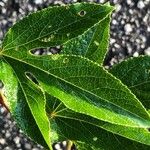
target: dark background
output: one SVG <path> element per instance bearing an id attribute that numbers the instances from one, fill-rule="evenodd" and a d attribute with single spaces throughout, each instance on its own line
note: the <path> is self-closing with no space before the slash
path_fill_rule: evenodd
<path id="1" fill-rule="evenodd" d="M 129 57 L 136 57 L 140 55 L 150 55 L 150 4 L 149 0 L 110 0 L 111 4 L 116 6 L 116 11 L 112 14 L 111 31 L 110 45 L 107 57 L 106 57 L 104 65 L 107 67 L 119 62 Z M 66 3 L 82 2 L 79 0 L 0 0 L 0 45 L 3 38 L 9 27 L 11 27 L 14 23 L 22 18 L 31 12 L 36 11 L 49 6 L 50 5 L 61 5 Z M 18 128 L 8 112 L 0 105 L 0 150 L 42 150 L 43 148 L 33 142 L 22 133 Z M 108 0 L 81 0 L 83 1 L 102 3 L 106 2 Z"/>

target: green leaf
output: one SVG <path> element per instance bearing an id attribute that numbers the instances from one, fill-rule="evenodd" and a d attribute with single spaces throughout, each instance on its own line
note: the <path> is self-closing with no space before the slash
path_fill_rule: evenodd
<path id="1" fill-rule="evenodd" d="M 114 66 L 110 71 L 113 75 L 120 79 L 124 84 L 128 86 L 128 87 L 137 97 L 147 109 L 147 110 L 150 109 L 150 73 L 150 57 L 148 56 L 142 56 L 135 58 L 131 58 L 126 61 L 124 61 L 119 64 Z"/>
<path id="2" fill-rule="evenodd" d="M 1 90 L 1 96 L 2 94 L 4 98 L 5 97 L 4 101 L 20 127 L 25 133 L 37 142 L 40 143 L 46 147 L 47 147 L 51 148 L 50 133 L 50 128 L 48 119 L 46 115 L 45 106 L 46 103 L 45 100 L 42 90 L 34 84 L 29 80 L 27 79 L 25 75 L 19 74 L 19 72 L 14 72 L 10 66 L 5 62 L 1 60 L 0 61 L 0 80 L 4 83 L 4 88 L 2 92 Z"/>
<path id="3" fill-rule="evenodd" d="M 100 121 L 95 119 L 88 116 L 73 112 L 65 107 L 60 101 L 55 98 L 50 96 L 51 95 L 47 95 L 47 112 L 49 115 L 49 119 L 51 123 L 52 125 L 53 123 L 53 133 L 55 133 L 53 139 L 54 142 L 62 140 L 70 140 L 74 142 L 77 147 L 77 149 L 84 149 L 88 150 L 97 149 L 102 149 L 106 150 L 111 149 L 111 150 L 122 149 L 133 150 L 131 149 L 144 150 L 149 149 L 150 143 L 150 134 L 148 130 L 139 128 L 135 128 L 120 126 Z M 107 132 L 110 131 L 114 133 Z M 125 137 L 120 137 L 123 136 Z M 123 138 L 126 137 L 128 138 Z M 131 141 L 134 140 L 136 141 Z"/>
<path id="4" fill-rule="evenodd" d="M 66 42 L 63 46 L 62 54 L 71 54 L 83 56 L 88 58 L 92 60 L 101 64 L 103 63 L 104 58 L 107 51 L 108 46 L 109 42 L 109 38 L 110 22 L 110 15 L 107 16 L 107 17 L 102 20 L 97 24 L 91 28 L 87 30 L 84 34 L 81 35 L 76 38 L 70 40 Z"/>
<path id="5" fill-rule="evenodd" d="M 61 100 L 66 106 L 74 111 L 89 115 L 95 118 L 105 121 L 121 125 L 137 127 L 150 127 L 149 115 L 141 104 L 129 90 L 115 78 L 110 74 L 104 70 L 101 66 L 85 58 L 78 56 L 59 55 L 45 56 L 34 56 L 26 54 L 22 60 L 16 57 L 20 57 L 17 52 L 14 51 L 11 56 L 4 54 L 3 56 L 9 63 L 18 74 L 24 74 L 25 72 L 29 72 L 34 75 L 40 84 L 43 89 L 51 95 Z"/>
<path id="6" fill-rule="evenodd" d="M 116 79 L 97 64 L 85 58 L 78 56 L 59 55 L 38 57 L 31 54 L 30 51 L 31 45 L 33 49 L 35 43 L 38 48 L 39 45 L 34 40 L 34 44 L 26 41 L 32 37 L 31 33 L 27 30 L 23 30 L 22 26 L 26 26 L 27 23 L 30 19 L 31 23 L 35 19 L 34 16 L 37 16 L 42 13 L 43 23 L 44 21 L 43 15 L 50 14 L 54 11 L 59 11 L 58 14 L 61 13 L 60 16 L 63 14 L 59 8 L 64 8 L 66 11 L 66 7 L 72 12 L 76 11 L 82 13 L 77 15 L 80 21 L 80 27 L 81 25 L 81 20 L 85 25 L 85 29 L 97 22 L 104 17 L 103 13 L 107 15 L 112 11 L 112 7 L 92 4 L 82 3 L 84 4 L 77 4 L 64 7 L 52 8 L 47 9 L 36 14 L 38 15 L 33 14 L 23 20 L 12 27 L 4 40 L 3 47 L 1 53 L 4 59 L 8 61 L 16 72 L 20 74 L 23 74 L 28 71 L 26 70 L 27 64 L 31 67 L 29 72 L 35 75 L 36 78 L 42 82 L 41 85 L 43 89 L 52 95 L 55 96 L 65 103 L 66 106 L 75 111 L 83 113 L 105 121 L 117 124 L 129 126 L 135 126 L 146 127 L 150 125 L 149 116 L 143 107 L 129 90 Z M 36 26 L 36 27 L 40 34 L 43 33 L 46 28 L 42 29 L 40 25 Z M 74 28 L 71 26 L 78 26 L 76 24 L 72 23 L 70 27 L 74 32 Z M 64 18 L 62 22 L 68 24 L 68 19 Z M 22 35 L 22 38 L 13 38 L 19 34 Z M 16 65 L 23 65 L 19 68 L 26 68 L 21 70 L 20 71 Z M 37 32 L 35 32 L 33 39 L 38 40 L 35 36 L 36 36 Z M 90 23 L 86 25 L 85 22 L 87 18 Z M 87 9 L 92 10 L 93 13 L 89 13 Z M 47 42 L 43 42 L 44 46 L 47 46 Z M 81 16 L 82 15 L 86 9 L 86 14 Z M 34 26 L 29 26 L 30 30 Z M 81 108 L 79 105 L 86 106 Z M 58 31 L 61 31 L 59 25 Z M 109 9 L 109 13 L 105 10 Z M 39 69 L 41 73 L 37 73 Z M 84 11 L 82 10 L 84 5 Z M 60 41 L 57 38 L 56 41 Z M 17 44 L 20 44 L 19 48 Z M 44 79 L 43 76 L 47 76 Z M 28 39 L 26 36 L 29 35 Z M 34 72 L 31 70 L 35 69 Z M 93 19 L 93 14 L 95 19 Z M 25 32 L 27 34 L 24 36 Z M 76 23 L 79 23 L 77 20 Z M 42 22 L 41 20 L 39 24 Z M 19 31 L 23 31 L 22 33 Z"/>
<path id="7" fill-rule="evenodd" d="M 104 18 L 111 12 L 115 9 L 111 6 L 85 3 L 78 3 L 70 5 L 55 7 L 50 7 L 48 8 L 32 14 L 22 20 L 13 26 L 8 32 L 4 40 L 3 45 L 3 49 L 6 50 L 12 49 L 19 50 L 22 48 L 20 47 L 25 47 L 29 50 L 36 48 L 43 47 L 48 47 L 56 45 L 59 45 L 85 32 L 86 30 L 94 25 Z"/>
<path id="8" fill-rule="evenodd" d="M 100 148 L 101 146 L 105 148 L 108 143 L 105 143 L 108 133 L 96 126 L 92 126 L 89 122 L 84 122 L 84 127 L 80 130 L 77 128 L 82 127 L 82 122 L 75 123 L 78 121 L 64 118 L 60 121 L 57 117 L 54 121 L 55 113 L 52 113 L 50 117 L 50 128 L 48 118 L 45 109 L 45 92 L 61 100 L 64 105 L 75 113 L 80 113 L 80 115 L 91 118 L 99 121 L 102 121 L 123 127 L 121 135 L 129 136 L 129 133 L 123 133 L 124 127 L 131 128 L 131 127 L 142 128 L 141 132 L 150 126 L 150 116 L 143 106 L 127 87 L 97 63 L 101 63 L 106 52 L 108 41 L 105 39 L 108 37 L 109 29 L 109 14 L 113 11 L 113 7 L 106 5 L 101 5 L 84 3 L 72 5 L 48 8 L 30 15 L 19 22 L 10 29 L 4 39 L 1 51 L 0 49 L 0 59 L 4 65 L 1 70 L 0 74 L 0 78 L 7 88 L 6 100 L 1 93 L 1 99 L 8 103 L 11 111 L 17 121 L 25 132 L 43 146 L 51 148 L 51 141 L 57 140 L 61 136 L 62 138 L 72 136 L 81 148 L 81 143 L 77 141 L 83 141 L 82 146 L 86 147 L 85 142 L 89 143 L 90 147 L 94 149 Z M 31 54 L 31 51 L 35 49 L 60 45 L 67 44 L 66 42 L 72 39 L 72 41 L 82 42 L 80 38 L 90 34 L 91 31 L 94 39 L 85 39 L 88 43 L 89 47 L 85 50 L 87 54 L 82 56 L 71 54 L 60 54 L 49 56 L 38 56 Z M 85 135 L 85 128 L 89 129 L 87 136 L 92 137 L 92 131 L 98 137 L 98 141 L 94 136 L 94 140 L 90 144 L 90 140 Z M 6 76 L 7 71 L 11 74 L 14 84 L 9 83 L 8 76 Z M 109 126 L 105 129 L 115 133 L 118 128 Z M 69 130 L 73 130 L 72 134 L 67 134 L 67 127 L 68 122 L 72 124 Z M 92 42 L 99 40 L 100 45 L 96 49 Z M 106 132 L 104 140 L 100 141 L 104 132 Z M 14 92 L 14 95 L 11 99 L 9 92 Z M 130 139 L 139 140 L 134 135 Z M 106 25 L 106 29 L 102 30 L 102 26 Z M 98 35 L 98 31 L 102 31 L 102 35 Z M 118 145 L 114 145 L 115 149 L 120 147 L 115 147 Z M 147 144 L 146 139 L 143 140 Z M 78 47 L 76 51 L 79 52 Z M 84 133 L 79 134 L 80 131 Z M 109 135 L 113 138 L 112 134 Z"/>

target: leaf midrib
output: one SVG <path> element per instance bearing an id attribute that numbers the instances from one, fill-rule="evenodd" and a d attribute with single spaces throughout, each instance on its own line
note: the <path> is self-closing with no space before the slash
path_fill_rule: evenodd
<path id="1" fill-rule="evenodd" d="M 134 113 L 129 111 L 129 110 L 124 109 L 126 108 L 122 108 L 122 107 L 111 102 L 106 99 L 99 97 L 101 96 L 95 95 L 96 94 L 89 92 L 91 91 L 87 91 L 87 90 L 80 87 L 71 83 L 70 82 L 63 79 L 47 71 L 43 70 L 42 69 L 38 67 L 33 65 L 34 64 L 30 64 L 22 60 L 20 60 L 18 59 L 5 54 L 2 55 L 5 57 L 6 57 L 16 60 L 20 62 L 28 65 L 35 68 L 36 69 L 37 69 L 43 72 L 48 74 L 49 75 L 53 76 L 54 78 L 59 79 L 59 80 L 69 84 L 70 85 L 71 85 L 79 89 L 81 89 L 81 90 L 86 92 L 102 100 L 112 104 L 120 109 L 125 111 L 129 113 L 130 114 L 131 114 L 136 117 L 138 117 L 135 119 L 139 118 L 146 121 L 145 118 L 143 118 L 140 116 Z M 81 57 L 89 61 L 94 64 L 99 66 L 98 64 L 92 61 L 87 58 Z M 79 57 L 81 56 L 76 56 Z M 10 63 L 9 65 L 11 66 Z M 103 68 L 102 65 L 101 67 Z M 97 119 L 99 119 L 98 117 Z"/>

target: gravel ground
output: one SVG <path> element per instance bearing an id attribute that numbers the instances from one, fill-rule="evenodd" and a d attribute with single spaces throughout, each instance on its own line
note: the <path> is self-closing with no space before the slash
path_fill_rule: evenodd
<path id="1" fill-rule="evenodd" d="M 105 61 L 105 66 L 112 66 L 113 64 L 123 60 L 127 57 L 132 57 L 130 56 L 136 57 L 142 54 L 150 55 L 150 5 L 149 0 L 125 0 L 127 1 L 121 0 L 110 0 L 111 3 L 117 7 L 116 12 L 111 16 L 113 17 L 111 25 L 111 35 L 109 52 Z M 78 1 L 76 0 L 62 0 L 64 1 L 56 0 L 0 0 L 0 43 L 9 27 L 10 27 L 18 20 L 29 13 L 46 7 L 50 5 L 60 5 L 64 3 L 73 3 Z M 0 150 L 44 150 L 41 146 L 36 144 L 24 135 L 18 128 L 8 112 L 0 105 Z M 99 3 L 103 3 L 107 1 L 106 0 L 88 0 Z M 58 145 L 53 146 L 58 149 L 60 145 L 56 144 Z M 79 2 L 82 0 L 78 0 Z"/>

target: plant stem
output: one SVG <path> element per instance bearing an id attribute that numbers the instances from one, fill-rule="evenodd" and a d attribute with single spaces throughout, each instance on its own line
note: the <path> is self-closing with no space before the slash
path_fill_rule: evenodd
<path id="1" fill-rule="evenodd" d="M 73 144 L 74 143 L 70 140 L 69 139 L 67 146 L 67 150 L 71 150 L 71 148 Z"/>
<path id="2" fill-rule="evenodd" d="M 8 107 L 5 103 L 4 101 L 6 100 L 4 100 L 5 98 L 1 91 L 0 92 L 0 104 L 6 108 L 9 113 L 9 108 Z"/>

